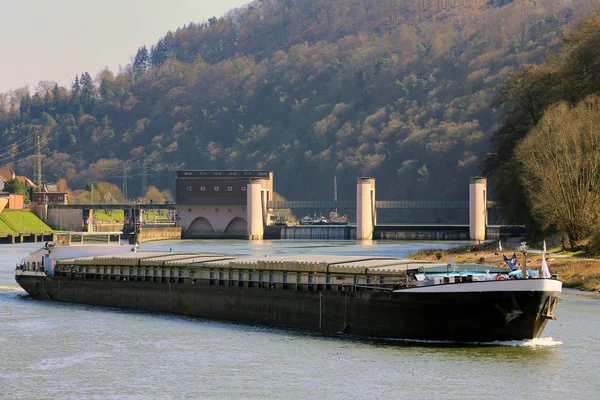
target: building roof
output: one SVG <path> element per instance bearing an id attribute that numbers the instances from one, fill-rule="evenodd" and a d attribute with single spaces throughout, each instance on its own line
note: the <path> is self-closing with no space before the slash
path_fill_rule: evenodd
<path id="1" fill-rule="evenodd" d="M 32 181 L 25 176 L 16 176 L 16 180 L 17 179 L 23 183 L 29 188 L 37 188 L 37 185 Z"/>
<path id="2" fill-rule="evenodd" d="M 8 167 L 2 167 L 4 168 L 0 168 L 0 179 L 3 179 L 1 180 L 6 181 L 15 177 L 15 171 Z"/>

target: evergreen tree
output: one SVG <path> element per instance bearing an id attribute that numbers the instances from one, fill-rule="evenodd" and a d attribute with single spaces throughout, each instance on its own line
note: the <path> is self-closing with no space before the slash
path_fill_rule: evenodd
<path id="1" fill-rule="evenodd" d="M 31 99 L 31 106 L 30 110 L 31 114 L 31 118 L 35 119 L 39 118 L 44 110 L 44 103 L 41 97 L 38 93 L 35 93 Z"/>
<path id="2" fill-rule="evenodd" d="M 81 92 L 81 86 L 80 84 L 78 75 L 76 75 L 75 80 L 72 86 L 72 90 L 71 97 L 79 97 Z"/>
<path id="3" fill-rule="evenodd" d="M 52 100 L 53 104 L 57 104 L 60 99 L 60 93 L 58 84 L 55 84 L 53 89 L 52 96 Z"/>
<path id="4" fill-rule="evenodd" d="M 100 90 L 99 88 L 100 95 L 104 101 L 108 101 L 112 99 L 114 97 L 114 93 L 112 89 L 111 84 L 107 78 L 103 77 L 101 82 L 100 85 Z"/>
<path id="5" fill-rule="evenodd" d="M 4 184 L 4 191 L 8 193 L 18 194 L 22 194 L 27 201 L 29 198 L 29 192 L 25 184 L 19 180 L 15 178 L 7 180 Z"/>
<path id="6" fill-rule="evenodd" d="M 152 66 L 159 66 L 163 64 L 168 60 L 170 51 L 170 47 L 169 36 L 167 35 L 159 40 L 156 46 L 152 46 L 151 51 L 151 60 Z"/>
<path id="7" fill-rule="evenodd" d="M 133 67 L 134 76 L 136 79 L 144 75 L 149 68 L 150 64 L 150 58 L 148 50 L 145 44 L 143 47 L 139 48 L 135 57 Z"/>
<path id="8" fill-rule="evenodd" d="M 29 117 L 31 110 L 31 103 L 32 101 L 30 96 L 28 92 L 27 92 L 25 96 L 21 99 L 20 104 L 19 111 L 23 119 Z"/>
<path id="9" fill-rule="evenodd" d="M 94 98 L 95 91 L 95 87 L 91 77 L 88 72 L 84 72 L 81 77 L 80 83 L 81 87 L 81 91 L 80 98 L 81 103 L 84 107 L 85 112 L 90 112 L 95 102 L 95 96 Z"/>

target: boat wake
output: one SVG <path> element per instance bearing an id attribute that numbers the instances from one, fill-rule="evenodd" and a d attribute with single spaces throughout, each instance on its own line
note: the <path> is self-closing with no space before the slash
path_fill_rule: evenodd
<path id="1" fill-rule="evenodd" d="M 394 339 L 396 338 L 385 339 L 385 341 L 396 342 L 400 342 L 408 344 L 419 345 L 444 346 L 457 347 L 463 346 L 467 347 L 472 346 L 476 347 L 485 346 L 496 346 L 534 348 L 544 348 L 557 346 L 563 344 L 561 341 L 555 341 L 551 336 L 542 338 L 519 340 L 484 342 L 469 342 L 455 341 L 433 340 L 405 339 Z"/>
<path id="2" fill-rule="evenodd" d="M 545 338 L 540 338 L 525 340 L 503 341 L 489 343 L 493 345 L 515 347 L 526 347 L 530 348 L 551 347 L 562 345 L 563 343 L 555 340 L 551 337 L 543 337 Z"/>
<path id="3" fill-rule="evenodd" d="M 16 291 L 19 292 L 23 292 L 24 290 L 19 286 L 15 284 L 11 285 L 0 285 L 0 292 L 5 292 L 3 291 L 10 292 L 8 291 L 12 292 Z"/>
<path id="4" fill-rule="evenodd" d="M 11 301 L 19 299 L 28 296 L 24 290 L 18 286 L 14 285 L 0 285 L 0 301 Z"/>

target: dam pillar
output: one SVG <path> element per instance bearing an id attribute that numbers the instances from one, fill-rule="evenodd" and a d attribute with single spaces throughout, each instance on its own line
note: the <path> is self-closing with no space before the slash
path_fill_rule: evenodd
<path id="1" fill-rule="evenodd" d="M 132 219 L 134 226 L 138 226 L 142 224 L 143 222 L 143 211 L 144 210 L 135 208 L 131 210 L 132 218 Z"/>
<path id="2" fill-rule="evenodd" d="M 487 182 L 486 178 L 480 177 L 470 177 L 469 194 L 469 225 L 470 239 L 473 240 L 480 241 L 485 240 L 486 236 L 487 222 Z"/>
<path id="3" fill-rule="evenodd" d="M 357 179 L 357 199 L 356 240 L 371 240 L 373 237 L 373 233 L 376 222 L 375 195 L 375 179 L 373 178 L 362 177 Z"/>
<path id="4" fill-rule="evenodd" d="M 31 209 L 33 213 L 45 223 L 49 222 L 48 221 L 48 204 L 38 203 L 33 205 Z"/>
<path id="5" fill-rule="evenodd" d="M 263 205 L 263 201 L 266 197 L 262 188 L 261 180 L 257 179 L 249 179 L 247 186 L 247 206 L 246 210 L 247 216 L 247 238 L 250 240 L 262 240 L 264 233 L 264 214 L 266 211 L 266 200 Z"/>
<path id="6" fill-rule="evenodd" d="M 93 232 L 93 209 L 83 209 L 82 212 L 83 219 L 84 231 L 91 232 Z"/>

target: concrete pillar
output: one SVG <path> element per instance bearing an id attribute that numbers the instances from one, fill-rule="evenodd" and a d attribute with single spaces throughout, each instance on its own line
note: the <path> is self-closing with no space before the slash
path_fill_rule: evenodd
<path id="1" fill-rule="evenodd" d="M 269 196 L 269 192 L 268 189 L 261 189 L 261 207 L 263 226 L 263 227 L 268 224 L 269 218 L 267 206 Z"/>
<path id="2" fill-rule="evenodd" d="M 93 232 L 93 209 L 83 209 L 82 212 L 83 216 L 83 220 L 84 230 L 88 232 Z"/>
<path id="3" fill-rule="evenodd" d="M 480 177 L 470 177 L 469 196 L 469 217 L 470 239 L 480 241 L 485 240 L 487 224 L 487 182 L 486 178 Z"/>
<path id="4" fill-rule="evenodd" d="M 132 210 L 134 225 L 138 223 L 141 225 L 143 222 L 143 210 L 141 209 L 134 209 Z"/>
<path id="5" fill-rule="evenodd" d="M 31 211 L 39 218 L 45 223 L 48 223 L 48 204 L 35 204 L 31 206 Z"/>
<path id="6" fill-rule="evenodd" d="M 263 198 L 263 194 L 261 182 L 259 179 L 250 179 L 247 185 L 247 206 L 246 210 L 247 216 L 247 238 L 250 240 L 262 240 L 264 233 L 263 206 L 262 202 Z"/>
<path id="7" fill-rule="evenodd" d="M 375 178 L 358 178 L 357 185 L 357 225 L 356 236 L 357 240 L 371 240 L 373 237 L 373 233 L 376 222 L 375 195 Z"/>
<path id="8" fill-rule="evenodd" d="M 133 216 L 133 210 L 131 209 L 124 209 L 124 230 L 129 233 L 132 229 L 131 228 L 133 224 L 132 220 Z"/>

